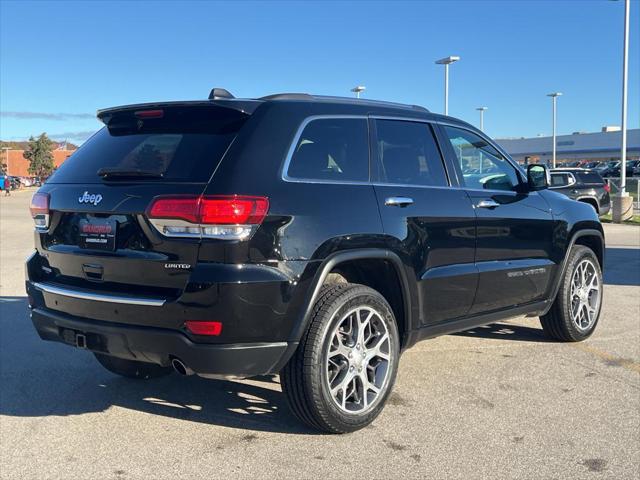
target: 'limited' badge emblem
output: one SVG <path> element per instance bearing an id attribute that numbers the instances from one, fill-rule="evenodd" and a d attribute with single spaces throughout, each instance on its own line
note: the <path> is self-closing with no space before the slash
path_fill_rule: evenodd
<path id="1" fill-rule="evenodd" d="M 78 202 L 81 204 L 86 203 L 90 204 L 97 205 L 101 202 L 102 198 L 103 198 L 101 194 L 90 194 L 86 190 L 83 195 L 82 195 L 78 198 Z"/>

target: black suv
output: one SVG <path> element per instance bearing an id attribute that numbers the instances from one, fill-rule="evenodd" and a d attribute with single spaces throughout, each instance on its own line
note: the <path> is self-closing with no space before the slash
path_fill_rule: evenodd
<path id="1" fill-rule="evenodd" d="M 599 215 L 606 215 L 610 210 L 610 186 L 601 176 L 598 172 L 580 168 L 557 168 L 550 171 L 550 183 L 549 188 L 553 190 L 566 195 L 571 198 L 591 205 Z"/>
<path id="2" fill-rule="evenodd" d="M 591 335 L 597 325 L 602 299 L 603 229 L 593 208 L 546 189 L 548 182 L 546 168 L 533 164 L 525 171 L 484 134 L 467 123 L 417 107 L 392 103 L 285 93 L 256 99 L 235 99 L 226 90 L 214 89 L 208 100 L 131 105 L 97 112 L 105 126 L 74 153 L 32 198 L 36 251 L 27 259 L 27 290 L 33 323 L 41 338 L 91 350 L 106 369 L 127 377 L 148 378 L 172 372 L 214 378 L 278 374 L 292 411 L 311 427 L 330 432 L 349 432 L 366 426 L 380 413 L 394 385 L 400 354 L 418 341 L 519 315 L 540 316 L 545 333 L 561 341 L 580 341 Z"/>

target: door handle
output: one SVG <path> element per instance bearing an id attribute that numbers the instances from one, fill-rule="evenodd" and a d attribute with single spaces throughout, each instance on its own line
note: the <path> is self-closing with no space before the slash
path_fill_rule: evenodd
<path id="1" fill-rule="evenodd" d="M 407 197 L 401 197 L 397 196 L 399 197 L 389 197 L 385 199 L 385 205 L 388 206 L 395 206 L 404 207 L 410 205 L 414 203 L 414 199 Z"/>
<path id="2" fill-rule="evenodd" d="M 487 200 L 482 200 L 477 203 L 476 206 L 478 208 L 495 208 L 499 206 L 500 204 L 491 199 L 485 199 Z"/>

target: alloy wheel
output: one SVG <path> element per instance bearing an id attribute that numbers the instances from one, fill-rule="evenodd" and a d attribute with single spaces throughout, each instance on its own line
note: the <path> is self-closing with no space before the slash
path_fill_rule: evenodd
<path id="1" fill-rule="evenodd" d="M 372 408 L 382 396 L 387 385 L 392 357 L 391 353 L 392 344 L 388 329 L 379 312 L 369 306 L 362 306 L 351 310 L 339 321 L 332 331 L 326 353 L 326 379 L 331 397 L 336 405 L 344 412 L 360 414 Z"/>
<path id="2" fill-rule="evenodd" d="M 577 266 L 573 274 L 571 282 L 571 313 L 572 321 L 579 330 L 585 331 L 591 328 L 596 321 L 600 305 L 601 297 L 601 283 L 595 266 L 591 259 L 583 259 Z"/>

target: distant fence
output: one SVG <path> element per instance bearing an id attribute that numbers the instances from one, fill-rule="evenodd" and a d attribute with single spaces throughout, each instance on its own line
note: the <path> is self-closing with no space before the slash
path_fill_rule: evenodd
<path id="1" fill-rule="evenodd" d="M 626 190 L 630 195 L 634 197 L 634 203 L 636 209 L 640 209 L 640 177 L 626 177 Z M 620 177 L 614 177 L 612 178 L 607 178 L 605 179 L 610 186 L 611 194 L 619 193 L 620 187 Z"/>

